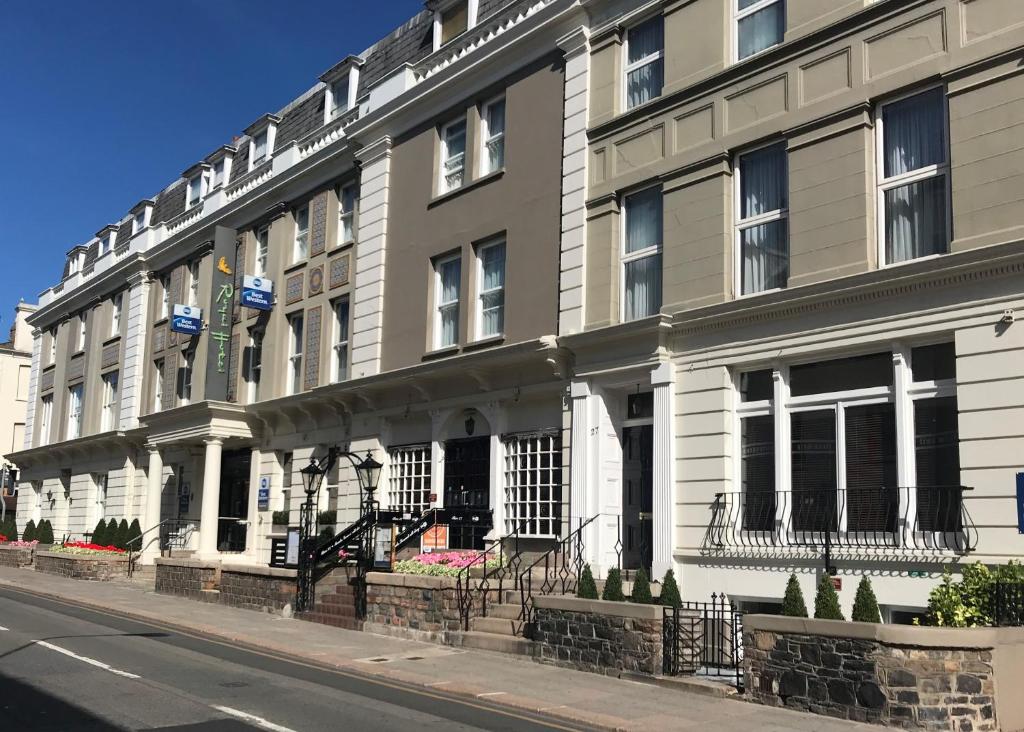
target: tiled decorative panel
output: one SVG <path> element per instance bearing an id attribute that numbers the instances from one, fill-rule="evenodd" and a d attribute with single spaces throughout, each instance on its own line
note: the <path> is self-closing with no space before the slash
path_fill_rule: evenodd
<path id="1" fill-rule="evenodd" d="M 304 386 L 306 390 L 316 387 L 319 382 L 322 308 L 318 306 L 307 310 L 305 318 L 305 343 L 303 355 L 304 365 Z"/>
<path id="2" fill-rule="evenodd" d="M 330 263 L 329 287 L 332 289 L 345 285 L 349 282 L 350 264 L 350 254 L 346 254 L 333 258 Z"/>
<path id="3" fill-rule="evenodd" d="M 177 304 L 182 302 L 183 272 L 184 272 L 184 266 L 178 266 L 172 271 L 171 280 L 171 289 L 170 306 Z M 178 341 L 178 334 L 170 331 L 168 326 L 169 335 L 168 336 L 168 341 L 171 345 L 175 345 Z"/>
<path id="4" fill-rule="evenodd" d="M 120 341 L 118 341 L 107 345 L 103 348 L 101 362 L 101 368 L 106 368 L 117 363 L 120 353 Z"/>
<path id="5" fill-rule="evenodd" d="M 67 368 L 67 378 L 69 381 L 82 378 L 84 376 L 85 364 L 85 359 L 84 354 L 79 354 L 72 357 Z"/>
<path id="6" fill-rule="evenodd" d="M 238 365 L 240 361 L 239 354 L 240 339 L 238 334 L 234 334 L 231 338 L 229 345 L 227 368 L 228 377 L 227 382 L 227 401 L 232 402 L 236 402 L 240 375 L 238 369 Z"/>
<path id="7" fill-rule="evenodd" d="M 166 329 L 162 328 L 157 328 L 153 335 L 153 348 L 155 354 L 165 349 L 166 341 Z"/>
<path id="8" fill-rule="evenodd" d="M 40 390 L 43 391 L 53 390 L 55 369 L 51 368 L 42 373 L 40 379 Z"/>
<path id="9" fill-rule="evenodd" d="M 323 285 L 324 275 L 323 266 L 321 265 L 311 269 L 309 273 L 309 296 L 311 297 L 320 293 L 323 291 Z"/>
<path id="10" fill-rule="evenodd" d="M 310 203 L 310 255 L 315 256 L 324 252 L 326 247 L 327 202 L 328 198 L 326 190 L 312 199 Z"/>
<path id="11" fill-rule="evenodd" d="M 178 355 L 176 351 L 172 351 L 165 356 L 164 363 L 163 383 L 161 392 L 162 400 L 161 410 L 167 410 L 173 408 L 176 402 L 177 388 Z"/>
<path id="12" fill-rule="evenodd" d="M 285 300 L 286 304 L 292 304 L 303 299 L 303 285 L 304 273 L 300 272 L 287 278 L 285 288 Z"/>

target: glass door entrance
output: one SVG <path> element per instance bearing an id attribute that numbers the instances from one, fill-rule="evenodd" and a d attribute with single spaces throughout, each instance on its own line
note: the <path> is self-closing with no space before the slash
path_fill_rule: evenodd
<path id="1" fill-rule="evenodd" d="M 466 508 L 483 511 L 490 509 L 490 437 L 483 437 L 452 440 L 445 443 L 444 483 L 444 506 L 449 509 Z M 449 549 L 484 549 L 484 536 L 490 528 L 464 523 L 449 525 Z"/>
<path id="2" fill-rule="evenodd" d="M 245 551 L 246 541 L 247 525 L 239 522 L 247 520 L 248 514 L 251 450 L 224 451 L 222 460 L 217 535 L 217 547 L 219 551 L 230 552 Z"/>

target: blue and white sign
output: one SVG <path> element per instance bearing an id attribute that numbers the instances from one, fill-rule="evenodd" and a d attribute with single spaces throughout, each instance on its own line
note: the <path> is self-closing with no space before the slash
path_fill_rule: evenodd
<path id="1" fill-rule="evenodd" d="M 189 335 L 199 335 L 202 323 L 202 313 L 201 308 L 190 306 L 176 304 L 173 308 L 173 314 L 170 327 L 172 331 Z"/>
<path id="2" fill-rule="evenodd" d="M 258 491 L 258 510 L 264 511 L 269 509 L 270 480 L 268 476 L 261 476 Z"/>
<path id="3" fill-rule="evenodd" d="M 261 310 L 271 310 L 273 303 L 273 282 L 269 279 L 245 275 L 243 279 L 243 287 L 241 297 L 241 306 Z"/>

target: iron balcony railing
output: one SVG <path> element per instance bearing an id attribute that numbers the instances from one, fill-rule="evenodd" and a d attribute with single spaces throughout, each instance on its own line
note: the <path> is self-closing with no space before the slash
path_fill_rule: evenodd
<path id="1" fill-rule="evenodd" d="M 836 490 L 832 488 L 718 493 L 711 507 L 711 517 L 703 547 L 708 551 L 727 549 L 781 549 L 787 547 L 821 547 L 827 545 L 835 549 L 862 549 L 881 548 L 969 553 L 976 548 L 977 531 L 963 500 L 963 493 L 972 489 L 964 486 L 928 486 Z"/>

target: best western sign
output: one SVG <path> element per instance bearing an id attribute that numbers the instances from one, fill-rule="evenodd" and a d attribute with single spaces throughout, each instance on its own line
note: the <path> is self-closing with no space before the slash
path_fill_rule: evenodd
<path id="1" fill-rule="evenodd" d="M 250 276 L 244 276 L 241 298 L 241 305 L 248 308 L 266 311 L 272 309 L 273 301 L 273 282 L 265 278 Z"/>
<path id="2" fill-rule="evenodd" d="M 202 313 L 201 308 L 184 305 L 174 304 L 173 311 L 170 327 L 172 331 L 188 335 L 197 335 L 200 333 L 202 324 Z"/>

